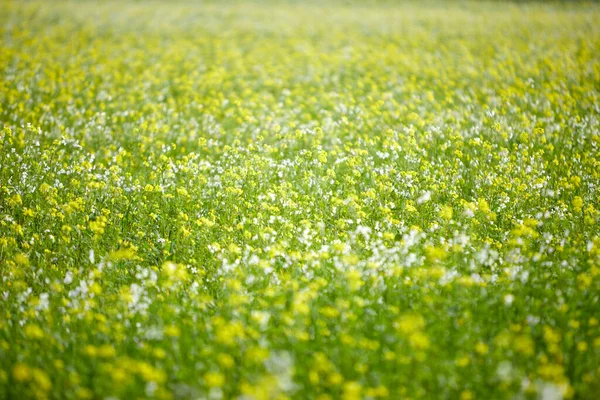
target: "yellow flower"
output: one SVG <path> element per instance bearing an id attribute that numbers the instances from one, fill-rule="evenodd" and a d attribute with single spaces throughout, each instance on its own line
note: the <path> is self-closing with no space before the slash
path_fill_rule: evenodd
<path id="1" fill-rule="evenodd" d="M 14 379 L 18 382 L 24 382 L 28 381 L 31 377 L 31 369 L 26 365 L 21 363 L 17 363 L 13 368 L 12 372 Z"/>
<path id="2" fill-rule="evenodd" d="M 355 291 L 359 289 L 363 286 L 364 283 L 362 279 L 362 275 L 360 271 L 355 269 L 350 269 L 346 274 L 348 285 L 351 291 Z"/>
<path id="3" fill-rule="evenodd" d="M 204 375 L 204 380 L 209 387 L 213 388 L 222 387 L 225 383 L 225 376 L 222 374 L 218 372 L 209 372 Z"/>
<path id="4" fill-rule="evenodd" d="M 347 400 L 358 400 L 362 398 L 362 386 L 358 382 L 353 381 L 343 384 L 342 399 Z"/>
<path id="5" fill-rule="evenodd" d="M 456 361 L 456 365 L 460 367 L 464 367 L 470 364 L 470 359 L 466 356 L 464 356 L 459 358 Z"/>
<path id="6" fill-rule="evenodd" d="M 181 331 L 179 327 L 175 325 L 168 325 L 170 326 L 166 326 L 164 330 L 166 336 L 171 337 L 178 337 L 181 335 Z"/>
<path id="7" fill-rule="evenodd" d="M 224 353 L 220 353 L 217 358 L 218 361 L 221 366 L 228 369 L 233 367 L 235 365 L 235 361 L 233 357 L 231 355 Z"/>
<path id="8" fill-rule="evenodd" d="M 466 391 L 461 392 L 460 396 L 460 400 L 473 400 L 474 398 L 474 393 L 468 390 L 464 390 Z"/>
<path id="9" fill-rule="evenodd" d="M 420 331 L 424 328 L 426 323 L 424 318 L 420 315 L 416 314 L 409 314 L 402 316 L 396 324 L 397 328 L 401 333 L 405 334 L 409 334 Z"/>
<path id="10" fill-rule="evenodd" d="M 30 324 L 32 325 L 26 325 L 24 330 L 27 337 L 31 339 L 41 339 L 45 336 L 44 332 L 39 326 Z"/>
<path id="11" fill-rule="evenodd" d="M 448 221 L 452 220 L 453 216 L 453 208 L 450 206 L 446 205 L 441 208 L 439 212 L 440 217 Z"/>
<path id="12" fill-rule="evenodd" d="M 17 253 L 14 257 L 15 263 L 20 266 L 25 267 L 29 265 L 29 260 L 27 256 L 21 253 Z"/>
<path id="13" fill-rule="evenodd" d="M 482 342 L 478 342 L 475 347 L 476 352 L 482 355 L 486 355 L 489 351 L 489 346 L 486 344 Z"/>
<path id="14" fill-rule="evenodd" d="M 9 198 L 8 201 L 9 206 L 13 207 L 17 206 L 22 205 L 22 200 L 20 195 L 19 194 L 15 194 Z"/>
<path id="15" fill-rule="evenodd" d="M 580 213 L 582 211 L 583 205 L 584 204 L 583 200 L 580 196 L 576 196 L 573 200 L 572 203 L 573 207 L 577 213 Z"/>

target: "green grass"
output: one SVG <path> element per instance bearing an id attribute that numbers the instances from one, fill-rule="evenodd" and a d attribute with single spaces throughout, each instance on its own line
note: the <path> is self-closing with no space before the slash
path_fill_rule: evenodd
<path id="1" fill-rule="evenodd" d="M 0 384 L 0 398 L 13 399 L 199 399 L 382 399 L 594 399 L 600 392 L 600 24 L 600 7 L 588 4 L 413 3 L 323 4 L 257 3 L 214 4 L 139 2 L 1 2 L 0 7 Z"/>

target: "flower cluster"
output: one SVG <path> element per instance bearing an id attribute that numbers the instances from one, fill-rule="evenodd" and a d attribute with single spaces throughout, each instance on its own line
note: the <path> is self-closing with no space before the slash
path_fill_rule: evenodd
<path id="1" fill-rule="evenodd" d="M 47 2 L 0 2 L 0 398 L 71 399 L 248 399 L 592 398 L 600 392 L 600 29 L 598 6 L 529 4 L 500 7 L 490 3 L 414 4 L 379 3 L 267 4 L 124 3 Z"/>

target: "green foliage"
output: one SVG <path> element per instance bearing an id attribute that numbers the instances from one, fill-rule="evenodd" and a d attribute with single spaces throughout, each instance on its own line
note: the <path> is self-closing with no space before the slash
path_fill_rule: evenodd
<path id="1" fill-rule="evenodd" d="M 596 6 L 500 5 L 488 3 L 368 4 L 212 4 L 180 3 L 4 2 L 0 4 L 0 317 L 0 398 L 318 399 L 439 398 L 455 399 L 594 398 L 600 391 L 600 188 L 600 12 Z"/>

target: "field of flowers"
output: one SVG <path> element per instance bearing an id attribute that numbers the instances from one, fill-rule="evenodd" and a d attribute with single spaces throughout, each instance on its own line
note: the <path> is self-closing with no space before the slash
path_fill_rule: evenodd
<path id="1" fill-rule="evenodd" d="M 244 4 L 53 2 L 0 2 L 0 399 L 420 399 L 595 399 L 600 390 L 600 6 L 580 4 L 417 3 Z"/>

